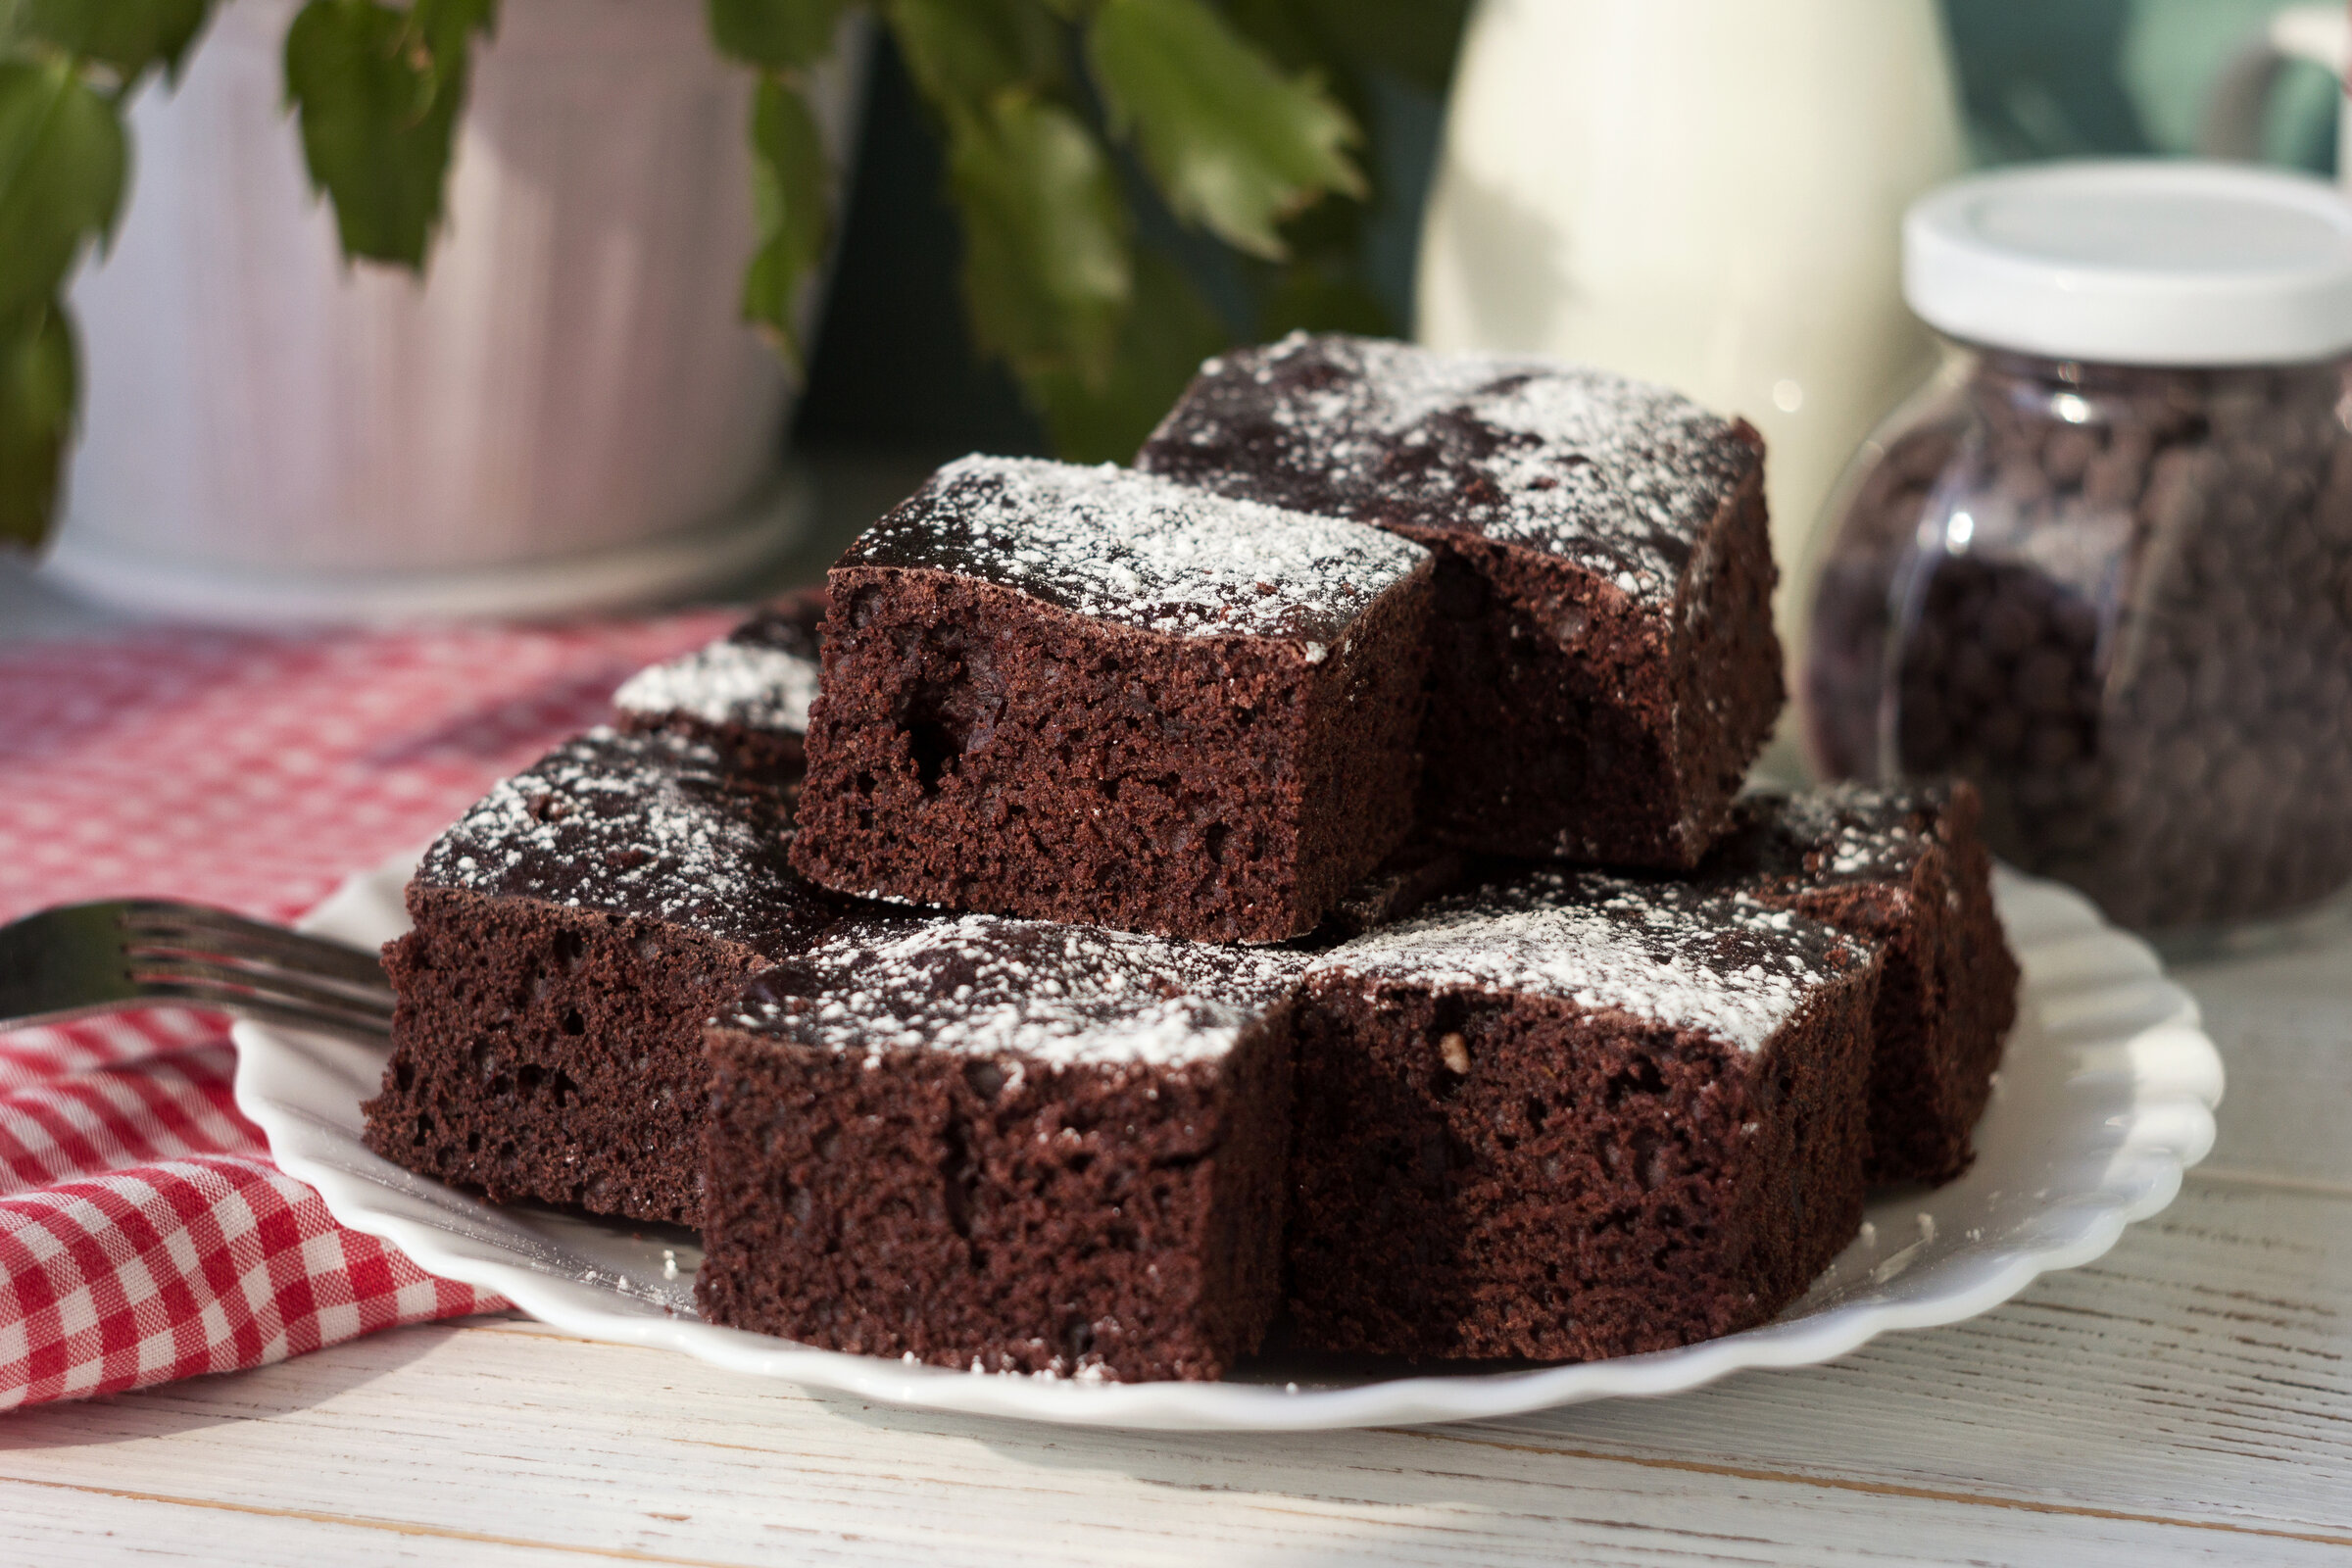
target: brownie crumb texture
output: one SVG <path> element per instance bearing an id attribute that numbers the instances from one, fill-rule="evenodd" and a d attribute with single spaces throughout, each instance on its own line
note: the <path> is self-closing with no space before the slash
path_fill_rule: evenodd
<path id="1" fill-rule="evenodd" d="M 1667 1348 L 1767 1322 L 1854 1236 L 1867 1181 L 1943 1181 L 1965 1169 L 2016 998 L 1969 786 L 1735 795 L 1782 706 L 1759 437 L 1662 387 L 1552 362 L 1298 334 L 1209 362 L 1129 469 L 973 456 L 949 465 L 850 547 L 828 578 L 616 691 L 613 718 L 495 788 L 431 848 L 407 893 L 415 929 L 385 950 L 398 1005 L 382 1092 L 366 1105 L 368 1146 L 410 1169 L 486 1194 L 704 1230 L 696 1301 L 705 1319 L 828 1348 L 982 1372 L 1127 1381 L 1224 1376 L 1286 1308 L 1303 1348 L 1425 1359 L 1576 1360 Z"/>
<path id="2" fill-rule="evenodd" d="M 1441 901 L 1420 918 L 1339 948 L 1314 963 L 1300 1006 L 1289 1264 L 1290 1309 L 1306 1347 L 1410 1357 L 1583 1359 L 1663 1348 L 1763 1323 L 1795 1298 L 1856 1231 L 1862 1213 L 1865 1082 L 1876 960 L 1834 929 L 1790 912 L 1676 884 L 1538 871 Z"/>
<path id="3" fill-rule="evenodd" d="M 1250 636 L 1298 641 L 1315 663 L 1339 642 L 1358 615 L 1428 558 L 1418 548 L 1321 516 L 1222 498 L 1108 464 L 1092 466 L 974 456 L 951 464 L 852 545 L 836 564 L 937 569 L 995 584 L 1101 622 L 1184 638 Z"/>
<path id="4" fill-rule="evenodd" d="M 820 588 L 790 594 L 722 637 L 682 657 L 648 667 L 624 682 L 613 695 L 615 723 L 631 731 L 668 731 L 716 746 L 737 771 L 787 790 L 796 789 L 804 765 L 808 710 L 819 687 L 824 591 Z"/>
<path id="5" fill-rule="evenodd" d="M 1090 1379 L 1214 1378 L 1259 1343 L 1279 1299 L 1281 1186 L 1289 1126 L 1289 999 L 1302 961 L 1292 955 L 1186 944 L 1116 931 L 970 915 L 850 923 L 756 981 L 710 1034 L 715 1080 L 709 1158 L 711 1182 L 697 1300 L 707 1319 L 833 1348 L 991 1372 L 1022 1371 Z"/>
<path id="6" fill-rule="evenodd" d="M 1296 333 L 1276 344 L 1212 358 L 1138 457 L 1147 469 L 1225 493 L 1248 493 L 1275 505 L 1422 533 L 1471 535 L 1571 562 L 1651 611 L 1674 607 L 1697 540 L 1757 461 L 1731 422 L 1661 385 L 1556 361 L 1482 354 L 1443 354 L 1385 339 Z"/>
<path id="7" fill-rule="evenodd" d="M 2019 972 L 1992 903 L 1990 856 L 1978 832 L 1979 797 L 1971 784 L 1891 787 L 1838 784 L 1792 794 L 1761 793 L 1739 803 L 1739 824 L 1701 876 L 1822 919 L 1882 948 L 1884 968 L 1874 1019 L 1868 1176 L 1873 1183 L 1942 1183 L 1962 1173 L 1973 1158 L 1972 1132 L 1989 1098 L 1991 1079 L 2015 1015 Z"/>
<path id="8" fill-rule="evenodd" d="M 813 710 L 795 862 L 811 880 L 847 893 L 1226 942 L 1272 942 L 1304 934 L 1407 834 L 1412 816 L 1429 586 L 1428 553 L 1373 530 L 1215 497 L 1129 471 L 1012 460 L 965 459 L 949 466 L 855 544 L 831 572 L 823 694 Z"/>
<path id="9" fill-rule="evenodd" d="M 841 907 L 789 870 L 782 801 L 735 777 L 714 748 L 667 734 L 624 735 L 602 729 L 568 743 L 494 790 L 432 847 L 407 893 L 414 930 L 386 948 L 386 966 L 397 997 L 392 1051 L 379 1096 L 366 1105 L 368 1146 L 404 1166 L 506 1200 L 532 1200 L 648 1220 L 698 1223 L 705 1071 L 701 1023 L 732 1000 L 749 973 L 833 923 Z"/>
<path id="10" fill-rule="evenodd" d="M 686 656 L 641 670 L 615 692 L 614 707 L 633 721 L 681 717 L 707 725 L 742 724 L 763 728 L 805 732 L 808 710 L 818 687 L 818 664 L 804 655 L 723 638 Z"/>
<path id="11" fill-rule="evenodd" d="M 1428 833 L 1466 850 L 1619 865 L 1689 869 L 1728 825 L 1728 804 L 1771 729 L 1784 696 L 1769 603 L 1776 579 L 1763 514 L 1761 438 L 1663 387 L 1562 363 L 1483 355 L 1445 355 L 1378 339 L 1296 334 L 1280 343 L 1212 359 L 1138 456 L 1139 466 L 1219 492 L 1380 525 L 1440 551 L 1421 815 Z"/>

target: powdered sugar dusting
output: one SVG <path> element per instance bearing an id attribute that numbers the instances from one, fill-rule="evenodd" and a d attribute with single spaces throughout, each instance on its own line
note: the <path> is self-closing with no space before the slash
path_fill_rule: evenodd
<path id="1" fill-rule="evenodd" d="M 707 723 L 805 734 L 809 707 L 818 691 L 819 662 L 806 654 L 732 640 L 720 640 L 679 658 L 644 669 L 623 683 L 614 694 L 613 705 L 622 714 L 648 719 L 677 714 Z"/>
<path id="2" fill-rule="evenodd" d="M 1403 540 L 1336 520 L 1225 498 L 1108 465 L 1091 467 L 1036 461 L 974 456 L 951 464 L 852 546 L 839 564 L 939 568 L 996 583 L 1082 614 L 1183 636 L 1250 635 L 1336 646 L 1360 612 L 1428 560 L 1427 552 Z"/>
<path id="3" fill-rule="evenodd" d="M 1844 781 L 1792 793 L 1761 792 L 1742 797 L 1734 806 L 1734 829 L 1708 865 L 1717 881 L 1755 877 L 1790 879 L 1811 887 L 1906 879 L 1934 842 L 1937 823 L 1949 803 L 1946 788 L 1934 785 L 1886 787 Z"/>
<path id="4" fill-rule="evenodd" d="M 1738 894 L 1709 893 L 1686 884 L 1544 870 L 1525 872 L 1487 888 L 1442 900 L 1413 920 L 1347 942 L 1316 961 L 1310 973 L 1441 988 L 1467 987 L 1552 996 L 1588 1008 L 1619 1010 L 1671 1027 L 1700 1031 L 1749 1052 L 1757 1051 L 1802 1007 L 1818 988 L 1844 974 L 1856 959 L 1835 930 Z"/>
<path id="5" fill-rule="evenodd" d="M 752 985 L 738 1025 L 874 1062 L 890 1052 L 931 1050 L 1062 1065 L 1127 1062 L 1172 1066 L 1224 1055 L 1249 1026 L 1285 1002 L 1306 960 L 1298 955 L 1184 942 L 1099 928 L 966 913 L 949 918 L 849 921 Z"/>
<path id="6" fill-rule="evenodd" d="M 1781 804 L 1782 830 L 1812 850 L 1808 867 L 1817 874 L 1838 877 L 1901 874 L 1907 872 L 1929 846 L 1929 827 L 1939 807 L 1925 792 L 1844 783 L 1821 787 L 1788 797 Z"/>
<path id="7" fill-rule="evenodd" d="M 1703 530 L 1761 460 L 1729 422 L 1663 386 L 1559 362 L 1478 354 L 1446 355 L 1386 340 L 1296 333 L 1278 343 L 1212 359 L 1138 456 L 1138 466 L 1223 493 L 1429 534 L 1466 532 L 1561 556 L 1602 576 L 1640 604 L 1669 605 Z"/>
<path id="8" fill-rule="evenodd" d="M 653 918 L 695 928 L 774 955 L 838 916 L 839 906 L 793 874 L 784 856 L 789 830 L 774 795 L 727 777 L 719 753 L 704 743 L 664 733 L 621 734 L 601 727 L 566 743 L 495 788 L 431 847 L 417 874 L 420 883 Z"/>

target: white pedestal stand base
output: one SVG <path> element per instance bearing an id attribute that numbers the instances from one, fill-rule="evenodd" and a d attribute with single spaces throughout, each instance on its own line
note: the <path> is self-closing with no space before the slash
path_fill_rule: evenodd
<path id="1" fill-rule="evenodd" d="M 744 506 L 706 524 L 659 538 L 574 556 L 528 563 L 423 571 L 272 570 L 181 560 L 109 541 L 95 528 L 63 528 L 39 574 L 62 588 L 121 609 L 174 618 L 239 623 L 366 622 L 483 616 L 531 618 L 686 600 L 749 578 L 806 532 L 814 497 L 807 474 L 788 470 Z"/>

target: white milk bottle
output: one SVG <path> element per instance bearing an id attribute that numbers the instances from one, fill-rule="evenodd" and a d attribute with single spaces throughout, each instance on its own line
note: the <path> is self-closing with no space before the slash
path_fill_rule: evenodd
<path id="1" fill-rule="evenodd" d="M 1468 24 L 1425 224 L 1418 281 L 1419 338 L 1433 348 L 1539 351 L 1668 383 L 1718 411 L 1744 416 L 1766 435 L 1774 547 L 1786 580 L 1836 478 L 1868 430 L 1933 364 L 1933 348 L 1899 297 L 1899 220 L 1910 200 L 1962 167 L 1962 151 L 1944 38 L 1935 0 L 1481 0 Z"/>

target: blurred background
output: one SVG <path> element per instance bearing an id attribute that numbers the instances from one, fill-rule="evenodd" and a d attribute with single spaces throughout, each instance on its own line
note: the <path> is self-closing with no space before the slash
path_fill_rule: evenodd
<path id="1" fill-rule="evenodd" d="M 20 406 L 62 318 L 77 332 L 79 383 L 34 390 L 80 406 L 79 447 L 39 498 L 40 439 L 0 431 L 0 618 L 20 636 L 139 613 L 264 621 L 570 611 L 752 595 L 814 575 L 849 537 L 939 462 L 969 450 L 1122 458 L 1205 351 L 1305 325 L 1419 335 L 1437 345 L 1544 348 L 1657 376 L 1762 425 L 1773 444 L 1776 546 L 1794 574 L 1833 480 L 1862 434 L 1928 371 L 1931 350 L 1895 295 L 1895 219 L 1913 194 L 1964 168 L 2090 155 L 2227 155 L 2333 173 L 2342 9 L 2237 0 L 1783 0 L 1768 6 L 1237 0 L 1222 7 L 1139 6 L 1124 61 L 1102 40 L 1041 34 L 1042 4 L 817 4 L 513 0 L 424 85 L 462 106 L 445 207 L 388 201 L 338 163 L 337 78 L 316 16 L 409 18 L 362 0 L 234 0 L 194 35 L 124 49 L 92 81 L 139 80 L 106 260 L 83 264 L 13 371 Z M 117 0 L 0 5 L 19 62 L 52 61 L 56 16 L 126 11 Z M 1066 119 L 1104 166 L 1047 189 Z M 1214 194 L 1218 155 L 1267 182 L 1254 197 Z M 1639 144 L 1645 197 L 1595 174 Z M 1550 212 L 1494 196 L 1513 181 L 1556 199 Z M 1089 266 L 1128 268 L 1102 310 Z M 384 156 L 434 172 L 407 130 Z M 1040 114 L 1004 119 L 1005 81 Z M 1222 17 L 1220 39 L 1185 33 L 1195 16 Z M 146 8 L 204 20 L 202 4 Z"/>
<path id="2" fill-rule="evenodd" d="M 895 48 L 878 50 L 857 184 L 850 203 L 842 270 L 817 341 L 810 385 L 794 432 L 802 445 L 918 449 L 938 461 L 972 449 L 1044 454 L 1050 447 L 1007 376 L 973 354 L 957 316 L 955 219 L 942 197 L 938 142 L 921 122 Z M 1970 162 L 1981 167 L 2087 155 L 2193 155 L 2207 107 L 2224 74 L 2275 13 L 2294 9 L 2280 0 L 1942 0 Z M 1387 80 L 1371 152 L 1396 199 L 1372 219 L 1365 248 L 1367 275 L 1384 305 L 1409 332 L 1423 200 L 1437 156 L 1443 102 L 1398 75 Z M 2267 162 L 2333 175 L 2339 93 L 2328 68 L 2308 60 L 2283 61 L 2264 108 L 2259 155 Z"/>

